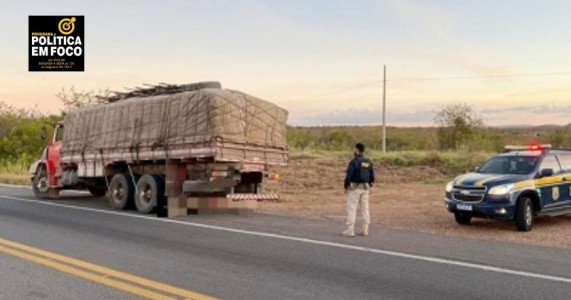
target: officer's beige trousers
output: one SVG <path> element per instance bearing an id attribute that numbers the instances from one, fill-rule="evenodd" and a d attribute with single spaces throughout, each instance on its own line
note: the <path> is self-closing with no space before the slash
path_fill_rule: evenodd
<path id="1" fill-rule="evenodd" d="M 346 224 L 349 226 L 354 226 L 356 220 L 357 208 L 360 207 L 363 225 L 370 225 L 369 204 L 369 189 L 356 188 L 348 191 L 347 204 L 347 220 Z"/>

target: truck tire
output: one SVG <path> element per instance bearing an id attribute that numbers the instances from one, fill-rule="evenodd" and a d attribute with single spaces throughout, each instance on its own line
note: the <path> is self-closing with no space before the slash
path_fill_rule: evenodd
<path id="1" fill-rule="evenodd" d="M 36 198 L 41 199 L 49 199 L 49 188 L 47 172 L 46 168 L 43 166 L 41 166 L 34 176 L 32 183 L 33 192 Z"/>
<path id="2" fill-rule="evenodd" d="M 534 219 L 532 202 L 530 198 L 523 197 L 518 200 L 516 208 L 515 220 L 516 226 L 518 231 L 531 231 L 533 224 Z"/>
<path id="3" fill-rule="evenodd" d="M 101 197 L 106 195 L 107 189 L 108 188 L 102 187 L 89 187 L 88 190 L 93 196 L 97 197 Z"/>
<path id="4" fill-rule="evenodd" d="M 110 206 L 114 209 L 118 210 L 122 210 L 130 208 L 133 206 L 133 202 L 135 190 L 135 188 L 132 177 L 127 173 L 119 173 L 114 175 L 109 185 L 109 189 L 108 198 Z"/>
<path id="5" fill-rule="evenodd" d="M 137 211 L 146 214 L 153 212 L 156 208 L 157 204 L 164 196 L 165 185 L 163 177 L 158 175 L 145 174 L 138 180 L 137 185 L 137 189 L 138 193 L 135 196 L 135 204 Z"/>
<path id="6" fill-rule="evenodd" d="M 472 217 L 470 214 L 459 212 L 455 212 L 454 215 L 456 222 L 461 225 L 469 225 L 471 221 Z"/>

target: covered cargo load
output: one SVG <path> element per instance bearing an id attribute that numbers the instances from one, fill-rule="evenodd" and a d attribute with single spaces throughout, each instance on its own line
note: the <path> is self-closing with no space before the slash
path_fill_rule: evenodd
<path id="1" fill-rule="evenodd" d="M 273 154 L 275 158 L 287 155 L 286 125 L 288 114 L 286 110 L 274 104 L 238 91 L 223 89 L 200 89 L 202 90 L 163 95 L 130 98 L 119 101 L 81 109 L 68 113 L 64 119 L 65 129 L 64 140 L 61 152 L 63 162 L 75 162 L 95 159 L 106 161 L 120 159 L 130 161 L 149 159 L 183 158 L 198 155 L 197 149 L 211 149 L 216 144 L 216 150 L 200 152 L 206 156 L 225 156 L 238 161 L 241 155 L 247 159 L 246 150 L 258 149 L 253 160 L 268 160 Z"/>

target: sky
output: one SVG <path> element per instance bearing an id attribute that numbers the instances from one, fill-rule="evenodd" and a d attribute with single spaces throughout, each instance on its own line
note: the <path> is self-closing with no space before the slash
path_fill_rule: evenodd
<path id="1" fill-rule="evenodd" d="M 162 82 L 183 83 L 212 80 L 220 81 L 225 88 L 237 89 L 280 105 L 290 111 L 289 124 L 296 125 L 372 125 L 381 123 L 383 65 L 387 65 L 387 123 L 392 126 L 430 126 L 436 112 L 445 104 L 464 103 L 472 106 L 486 124 L 494 126 L 513 125 L 571 124 L 571 17 L 571 0 L 476 0 L 472 1 L 434 0 L 172 0 L 155 1 L 147 0 L 50 1 L 2 0 L 0 5 L 0 100 L 17 107 L 34 108 L 45 113 L 58 113 L 62 105 L 56 94 L 64 88 L 89 91 L 107 89 L 119 91 L 132 87 Z M 85 72 L 28 72 L 28 15 L 85 15 Z"/>

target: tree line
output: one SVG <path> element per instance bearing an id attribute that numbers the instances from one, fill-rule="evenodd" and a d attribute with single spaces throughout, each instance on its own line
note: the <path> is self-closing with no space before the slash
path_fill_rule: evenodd
<path id="1" fill-rule="evenodd" d="M 571 148 L 571 126 L 555 128 L 540 128 L 514 129 L 488 128 L 468 104 L 451 104 L 441 108 L 434 119 L 435 127 L 400 128 L 390 126 L 387 131 L 387 150 L 392 151 L 474 151 L 498 152 L 507 144 L 525 144 L 533 140 L 540 142 L 549 143 L 558 148 Z M 64 117 L 66 112 L 83 106 L 101 103 L 102 98 L 95 96 L 108 93 L 108 91 L 89 92 L 77 91 L 72 87 L 55 95 L 61 100 L 63 109 L 59 113 L 50 115 L 44 114 L 35 109 L 20 109 L 0 101 L 0 166 L 10 163 L 15 163 L 26 166 L 38 158 L 47 143 L 40 135 L 42 127 L 51 128 L 54 123 Z M 288 144 L 291 150 L 349 151 L 357 141 L 365 143 L 369 149 L 380 150 L 382 146 L 381 126 L 327 126 L 325 127 L 288 127 Z"/>
<path id="2" fill-rule="evenodd" d="M 461 103 L 455 103 L 444 106 L 439 110 L 434 118 L 434 127 L 399 128 L 390 126 L 387 130 L 387 150 L 392 151 L 470 151 L 499 152 L 507 144 L 526 145 L 533 142 L 550 144 L 556 148 L 571 148 L 571 125 L 558 127 L 497 128 L 487 127 L 471 106 Z M 293 149 L 343 151 L 350 149 L 357 141 L 365 143 L 370 149 L 382 150 L 382 134 L 380 126 L 337 126 L 335 127 L 291 127 L 288 133 L 288 143 Z"/>

